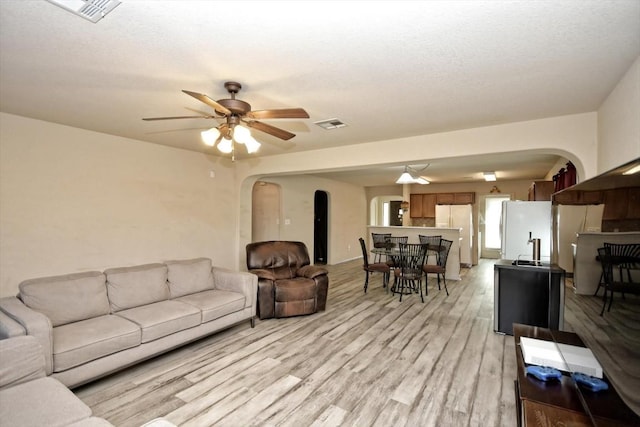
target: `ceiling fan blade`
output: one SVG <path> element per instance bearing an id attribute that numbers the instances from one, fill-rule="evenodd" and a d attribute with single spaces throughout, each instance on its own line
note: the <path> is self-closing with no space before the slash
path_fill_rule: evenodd
<path id="1" fill-rule="evenodd" d="M 280 109 L 258 110 L 247 113 L 247 117 L 255 119 L 267 119 L 290 118 L 309 118 L 308 113 L 304 109 L 300 108 L 288 108 L 284 109 Z"/>
<path id="2" fill-rule="evenodd" d="M 185 93 L 212 107 L 221 114 L 227 115 L 231 115 L 232 113 L 231 111 L 222 105 L 208 97 L 207 95 L 189 91 L 185 90 L 181 90 Z"/>
<path id="3" fill-rule="evenodd" d="M 199 115 L 195 116 L 186 116 L 164 117 L 157 117 L 147 118 L 143 118 L 141 119 L 147 121 L 162 120 L 185 119 L 190 119 L 199 118 L 210 119 L 215 118 L 215 116 L 207 115 L 209 116 L 203 115 Z"/>
<path id="4" fill-rule="evenodd" d="M 246 121 L 245 123 L 250 127 L 251 127 L 279 138 L 284 140 L 288 140 L 294 137 L 296 135 L 287 131 L 270 125 L 262 122 L 256 121 Z"/>

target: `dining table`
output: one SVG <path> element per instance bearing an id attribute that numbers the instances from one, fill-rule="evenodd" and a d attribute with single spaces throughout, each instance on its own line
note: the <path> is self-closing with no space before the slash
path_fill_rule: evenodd
<path id="1" fill-rule="evenodd" d="M 392 270 L 394 266 L 399 266 L 403 264 L 402 256 L 403 256 L 399 246 L 394 243 L 389 242 L 371 249 L 372 254 L 385 256 L 392 261 Z M 438 261 L 438 256 L 440 252 L 441 245 L 431 245 L 427 244 L 427 255 L 425 259 L 426 264 L 430 255 L 436 255 L 436 264 Z M 404 294 L 409 294 L 414 292 L 418 292 L 418 288 L 407 287 L 403 293 Z M 394 282 L 391 288 L 391 292 L 395 294 L 398 292 L 396 287 L 398 283 L 394 274 Z"/>

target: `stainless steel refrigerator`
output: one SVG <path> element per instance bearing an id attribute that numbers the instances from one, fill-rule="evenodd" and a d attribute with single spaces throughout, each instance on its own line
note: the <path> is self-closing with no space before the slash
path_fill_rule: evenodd
<path id="1" fill-rule="evenodd" d="M 528 241 L 532 239 L 540 239 L 540 261 L 544 263 L 550 263 L 552 224 L 552 210 L 550 201 L 506 201 L 502 204 L 501 227 L 501 258 L 508 260 L 533 260 L 533 244 Z"/>

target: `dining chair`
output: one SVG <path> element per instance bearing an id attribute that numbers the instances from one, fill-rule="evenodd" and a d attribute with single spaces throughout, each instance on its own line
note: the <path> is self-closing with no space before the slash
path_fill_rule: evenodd
<path id="1" fill-rule="evenodd" d="M 363 269 L 366 275 L 365 274 L 364 292 L 366 293 L 368 288 L 369 276 L 370 273 L 383 273 L 383 287 L 388 289 L 388 285 L 390 273 L 390 266 L 385 263 L 377 263 L 369 264 L 368 259 L 368 253 L 365 242 L 363 238 L 359 238 L 360 244 L 362 250 L 363 258 Z"/>
<path id="2" fill-rule="evenodd" d="M 387 236 L 384 242 L 392 247 L 399 248 L 399 245 L 408 243 L 408 236 Z M 392 268 L 396 268 L 400 266 L 396 265 L 396 261 L 392 258 L 393 259 L 387 259 L 386 263 Z"/>
<path id="3" fill-rule="evenodd" d="M 428 264 L 428 259 L 430 254 L 434 253 L 433 248 L 439 248 L 442 237 L 441 235 L 435 235 L 431 236 L 423 235 L 418 235 L 420 243 L 428 245 L 426 258 L 425 259 L 425 264 Z M 437 261 L 437 255 L 436 257 L 436 263 Z M 438 250 L 440 249 L 435 249 Z"/>
<path id="4" fill-rule="evenodd" d="M 375 248 L 379 248 L 384 247 L 386 240 L 387 237 L 391 237 L 391 233 L 375 233 L 371 232 L 372 237 L 373 247 Z M 382 255 L 378 254 L 377 254 L 375 260 L 374 258 L 374 262 L 381 262 L 381 259 Z"/>
<path id="5" fill-rule="evenodd" d="M 620 281 L 625 281 L 623 273 L 625 269 L 627 273 L 627 281 L 632 283 L 633 279 L 630 271 L 640 269 L 640 243 L 614 243 L 604 242 L 602 246 L 610 249 L 611 255 L 612 272 L 617 267 Z M 597 296 L 599 290 L 604 284 L 604 275 L 602 272 L 594 295 Z"/>
<path id="6" fill-rule="evenodd" d="M 399 292 L 401 303 L 403 294 L 408 293 L 419 292 L 423 304 L 424 300 L 422 289 L 422 281 L 424 274 L 422 267 L 426 256 L 427 246 L 422 244 L 399 243 L 400 254 L 399 258 L 400 266 L 394 269 L 394 276 L 396 280 L 393 288 L 394 292 Z"/>
<path id="7" fill-rule="evenodd" d="M 447 296 L 449 295 L 446 282 L 446 266 L 448 257 L 453 241 L 445 239 L 441 239 L 440 244 L 440 248 L 437 255 L 436 264 L 424 264 L 422 268 L 427 278 L 429 273 L 433 273 L 437 275 L 438 289 L 440 290 L 440 279 L 441 275 Z M 428 294 L 427 286 L 428 280 L 425 281 L 425 293 Z"/>
<path id="8" fill-rule="evenodd" d="M 607 311 L 610 311 L 613 300 L 613 292 L 622 292 L 623 294 L 631 294 L 640 295 L 640 284 L 631 282 L 615 281 L 613 276 L 614 262 L 614 257 L 610 246 L 606 246 L 597 249 L 598 253 L 598 257 L 602 268 L 602 275 L 604 286 L 603 306 L 600 315 L 603 315 L 607 302 L 607 293 L 609 293 L 609 306 Z"/>

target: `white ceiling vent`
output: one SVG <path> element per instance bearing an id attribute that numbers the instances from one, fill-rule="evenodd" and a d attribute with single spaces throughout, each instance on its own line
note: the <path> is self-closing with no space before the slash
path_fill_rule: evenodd
<path id="1" fill-rule="evenodd" d="M 122 2 L 118 0 L 46 0 L 65 9 L 77 15 L 96 23 Z"/>
<path id="2" fill-rule="evenodd" d="M 313 123 L 327 130 L 342 128 L 348 126 L 340 120 L 336 118 L 334 118 L 315 122 Z"/>

